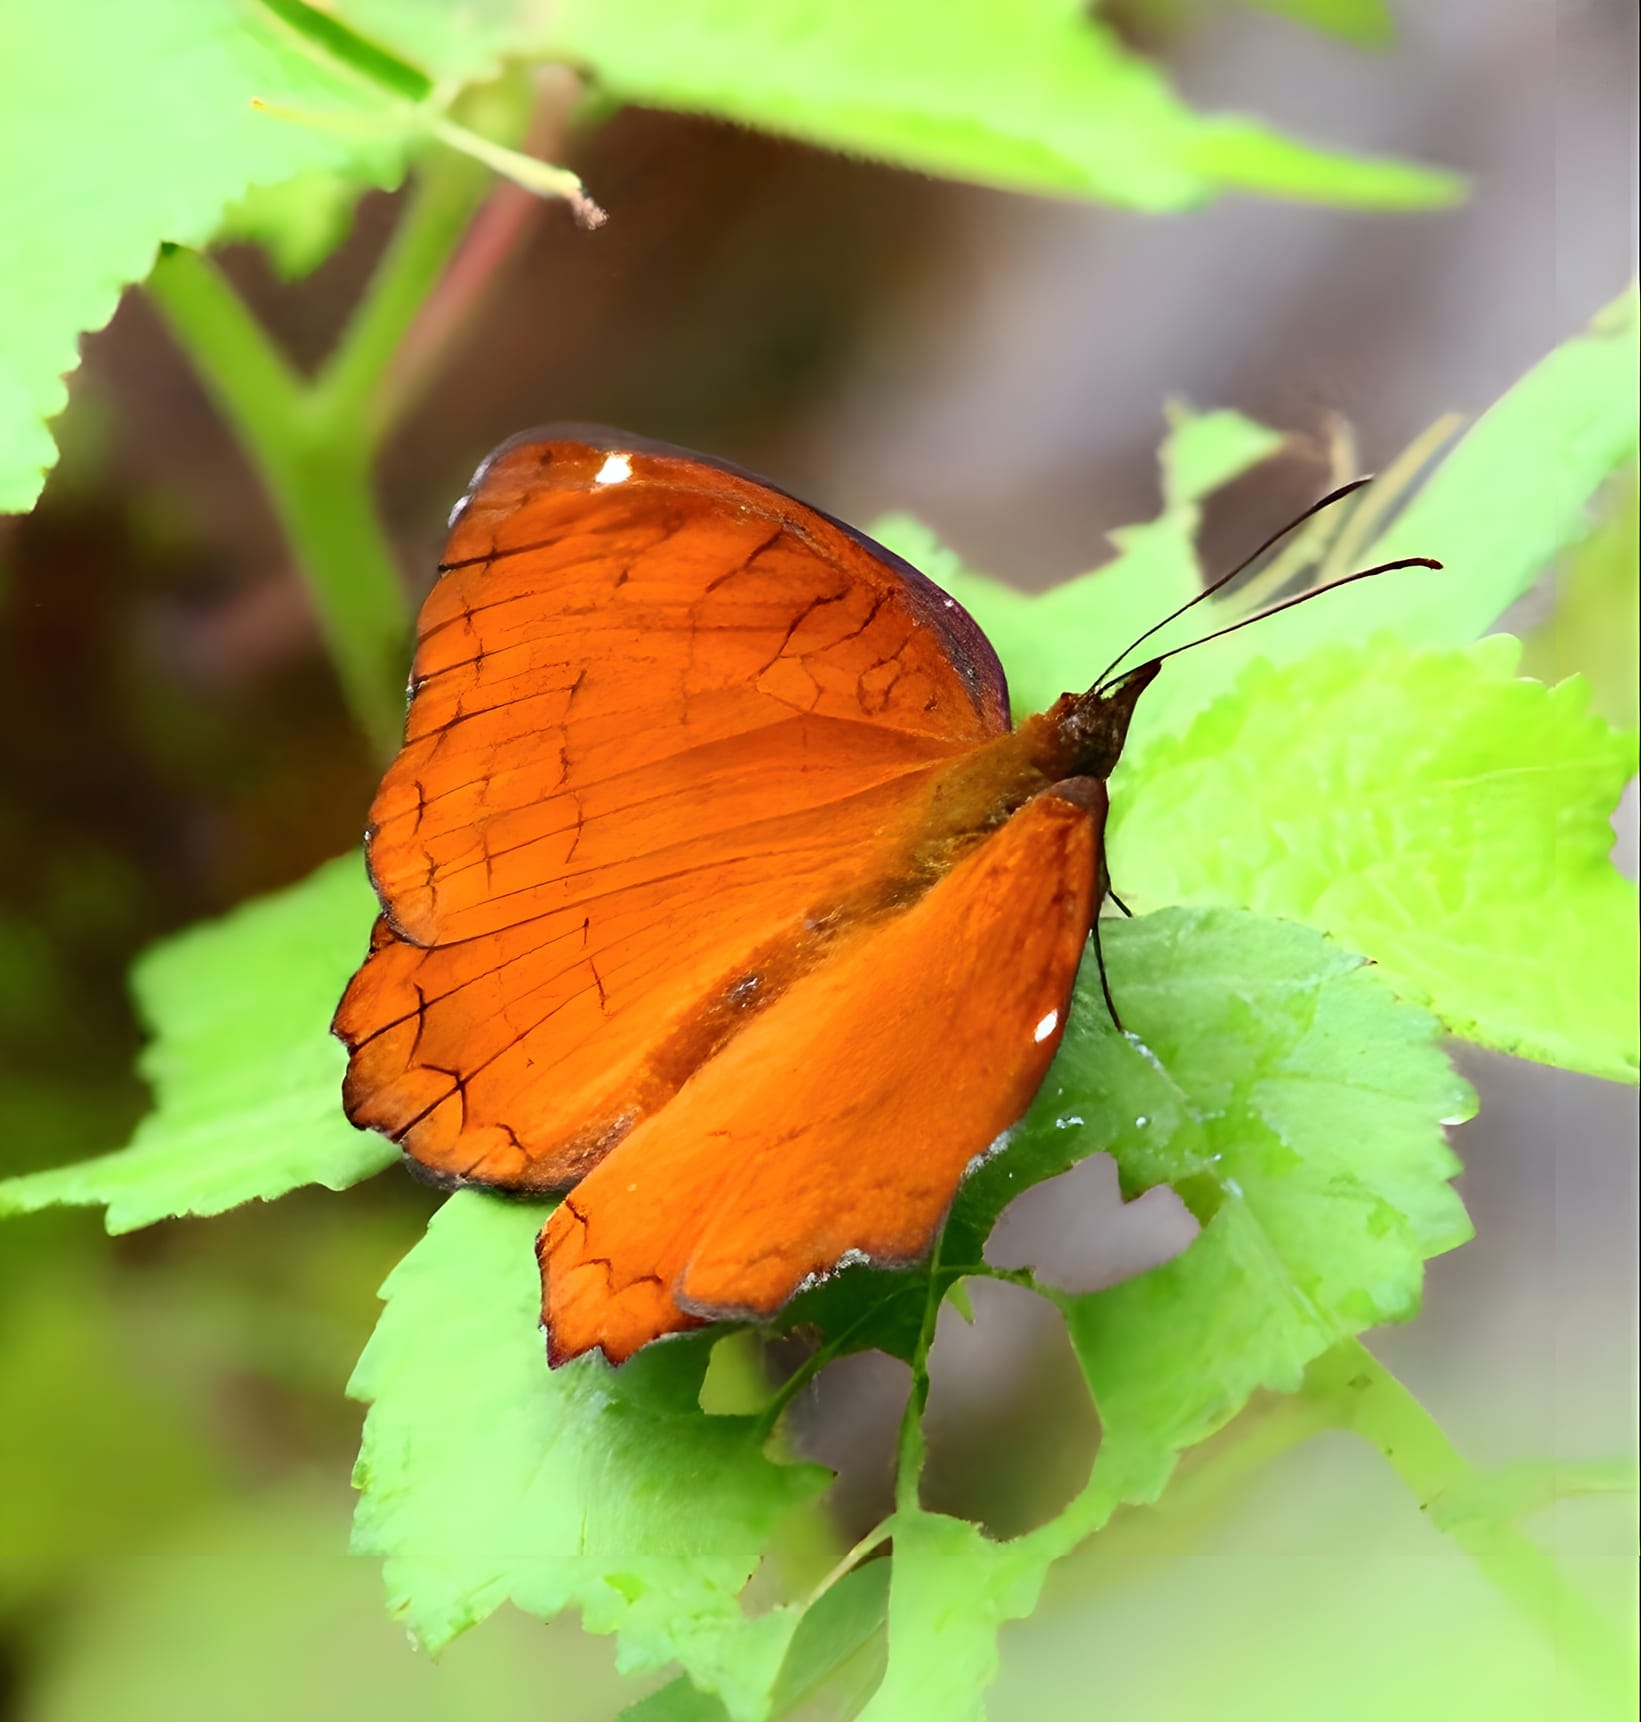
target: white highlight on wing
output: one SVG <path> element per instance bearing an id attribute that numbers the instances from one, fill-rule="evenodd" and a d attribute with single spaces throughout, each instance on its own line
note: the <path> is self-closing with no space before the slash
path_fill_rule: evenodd
<path id="1" fill-rule="evenodd" d="M 1053 1033 L 1059 1022 L 1059 1012 L 1055 1010 L 1050 1012 L 1041 1019 L 1034 1030 L 1034 1042 L 1039 1044 L 1045 1040 Z"/>
<path id="2" fill-rule="evenodd" d="M 632 474 L 631 456 L 621 453 L 613 453 L 608 456 L 596 475 L 593 482 L 597 485 L 608 485 L 622 482 L 630 478 Z"/>

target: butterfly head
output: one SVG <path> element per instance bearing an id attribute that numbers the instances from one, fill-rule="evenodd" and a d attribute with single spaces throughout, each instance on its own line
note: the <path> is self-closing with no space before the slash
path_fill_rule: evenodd
<path id="1" fill-rule="evenodd" d="M 1081 695 L 1064 695 L 1050 714 L 1057 728 L 1059 739 L 1070 755 L 1071 774 L 1107 779 L 1119 762 L 1138 699 L 1160 671 L 1160 660 L 1153 659 L 1093 688 Z"/>

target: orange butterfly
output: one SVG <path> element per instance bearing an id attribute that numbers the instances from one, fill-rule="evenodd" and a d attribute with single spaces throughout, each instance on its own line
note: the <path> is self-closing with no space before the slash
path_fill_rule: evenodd
<path id="1" fill-rule="evenodd" d="M 970 616 L 925 577 L 865 536 L 739 470 L 683 451 L 584 426 L 514 438 L 485 462 L 457 510 L 439 579 L 421 611 L 406 738 L 373 803 L 366 853 L 383 912 L 333 1025 L 351 1051 L 343 1102 L 352 1122 L 387 1133 L 437 1182 L 566 1194 L 538 1240 L 551 1363 L 597 1348 L 618 1363 L 655 1338 L 715 1320 L 768 1318 L 806 1281 L 852 1259 L 905 1265 L 926 1253 L 964 1174 L 1024 1113 L 1060 1042 L 1073 981 L 1102 896 L 1106 782 L 1158 657 L 1011 729 L 1002 666 Z"/>

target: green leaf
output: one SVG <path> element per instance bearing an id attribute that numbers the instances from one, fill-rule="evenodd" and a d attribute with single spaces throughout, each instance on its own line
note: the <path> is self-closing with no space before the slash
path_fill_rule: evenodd
<path id="1" fill-rule="evenodd" d="M 109 1232 L 125 1232 L 169 1216 L 214 1214 L 251 1199 L 269 1200 L 308 1182 L 339 1190 L 369 1176 L 397 1158 L 395 1146 L 379 1136 L 353 1129 L 340 1110 L 340 1087 L 347 1055 L 327 1031 L 338 997 L 365 950 L 376 904 L 358 857 L 347 857 L 326 866 L 300 885 L 237 910 L 221 921 L 195 928 L 148 951 L 132 972 L 138 1009 L 153 1037 L 139 1061 L 157 1102 L 127 1147 L 108 1155 L 0 1182 L 0 1214 L 29 1212 L 54 1205 L 106 1205 Z"/>
<path id="2" fill-rule="evenodd" d="M 266 239 L 287 271 L 311 262 L 334 235 L 338 200 L 246 195 L 312 173 L 336 175 L 348 186 L 395 184 L 407 153 L 425 142 L 426 100 L 493 73 L 508 55 L 569 56 L 624 99 L 702 111 L 960 178 L 1159 208 L 1189 207 L 1229 188 L 1382 207 L 1450 202 L 1458 182 L 1432 170 L 1311 150 L 1244 120 L 1194 115 L 1159 75 L 1069 0 L 969 0 L 957 9 L 904 0 L 859 14 L 818 2 L 772 9 L 744 0 L 706 12 L 650 0 L 582 0 L 546 11 L 509 0 L 453 11 L 430 0 L 356 0 L 325 10 L 293 0 L 134 0 L 83 31 L 75 13 L 47 8 L 19 14 L 0 60 L 0 222 L 12 237 L 0 349 L 0 511 L 30 507 L 55 456 L 44 423 L 62 410 L 80 336 L 107 321 L 124 286 L 144 278 L 161 243 L 203 245 L 219 230 Z M 562 194 L 570 183 L 561 174 L 541 184 Z"/>
<path id="3" fill-rule="evenodd" d="M 680 1676 L 622 1710 L 615 1722 L 726 1722 L 727 1714 L 721 1701 L 696 1687 L 687 1677 Z"/>
<path id="4" fill-rule="evenodd" d="M 1005 1620 L 1022 1618 L 1033 1610 L 1049 1560 L 1029 1537 L 1002 1544 L 989 1541 L 973 1523 L 943 1515 L 914 1510 L 895 1515 L 893 1568 L 889 1598 L 889 1658 L 883 1682 L 862 1714 L 862 1722 L 980 1722 L 985 1714 L 984 1693 L 998 1670 L 997 1631 Z"/>
<path id="5" fill-rule="evenodd" d="M 880 1679 L 890 1567 L 888 1560 L 876 1560 L 848 1571 L 808 1607 L 799 1623 L 770 1700 L 770 1714 L 777 1719 L 801 1713 L 806 1722 L 842 1722 L 857 1715 Z M 726 1713 L 721 1702 L 680 1677 L 623 1710 L 617 1722 L 725 1722 Z"/>
<path id="6" fill-rule="evenodd" d="M 1013 708 L 1021 716 L 1047 708 L 1064 691 L 1086 689 L 1110 659 L 1153 624 L 1192 596 L 1200 582 L 1194 542 L 1203 498 L 1275 453 L 1284 440 L 1280 434 L 1227 409 L 1197 414 L 1180 404 L 1168 409 L 1168 431 L 1159 454 L 1166 509 L 1158 519 L 1112 532 L 1119 554 L 1103 568 L 1032 597 L 964 567 L 922 524 L 906 516 L 890 516 L 874 524 L 872 534 L 934 579 L 965 606 L 986 633 L 1008 671 Z"/>
<path id="7" fill-rule="evenodd" d="M 124 287 L 145 277 L 162 242 L 203 245 L 228 207 L 254 186 L 275 184 L 316 168 L 342 174 L 355 183 L 391 184 L 402 167 L 403 133 L 381 93 L 314 60 L 261 5 L 213 0 L 135 0 L 98 10 L 94 29 L 71 7 L 13 8 L 0 61 L 0 227 L 7 235 L 8 255 L 0 311 L 0 511 L 29 508 L 55 455 L 44 425 L 67 402 L 63 376 L 78 364 L 77 337 L 106 323 Z M 327 124 L 302 124 L 252 105 L 319 115 Z"/>
<path id="8" fill-rule="evenodd" d="M 1199 412 L 1176 400 L 1165 409 L 1168 429 L 1159 454 L 1165 500 L 1170 510 L 1183 510 L 1197 503 L 1277 453 L 1286 440 L 1282 434 L 1227 408 Z"/>
<path id="9" fill-rule="evenodd" d="M 1129 1032 L 1119 1037 L 1100 1007 L 1097 982 L 1084 974 L 1061 1053 L 1003 1165 L 1015 1159 L 1016 1182 L 1056 1170 L 1065 1133 L 1115 1155 L 1126 1190 L 1170 1182 L 1203 1221 L 1203 1233 L 1180 1257 L 1148 1274 L 1087 1297 L 1056 1294 L 1100 1412 L 1102 1437 L 1087 1495 L 1072 1520 L 1091 1530 L 1118 1502 L 1156 1498 L 1179 1451 L 1221 1428 L 1258 1388 L 1294 1391 L 1307 1364 L 1338 1340 L 1416 1312 L 1424 1259 L 1464 1242 L 1470 1227 L 1448 1180 L 1458 1168 L 1440 1127 L 1470 1116 L 1474 1098 L 1443 1057 L 1428 1013 L 1397 1000 L 1373 968 L 1312 931 L 1230 910 L 1172 910 L 1109 927 L 1104 946 L 1111 986 Z"/>
<path id="10" fill-rule="evenodd" d="M 801 1705 L 812 1704 L 821 1692 L 840 1700 L 827 1713 L 840 1709 L 847 1715 L 856 1714 L 855 1693 L 875 1687 L 880 1674 L 875 1653 L 880 1655 L 891 1579 L 891 1561 L 875 1559 L 846 1573 L 810 1606 L 799 1624 L 773 1694 L 773 1715 L 783 1718 Z"/>
<path id="11" fill-rule="evenodd" d="M 1120 779 L 1112 797 L 1111 866 L 1118 890 L 1140 903 L 1231 903 L 1311 923 L 1372 958 L 1404 993 L 1429 1003 L 1451 1030 L 1481 1044 L 1609 1078 L 1635 1078 L 1636 890 L 1612 867 L 1610 814 L 1636 765 L 1635 735 L 1615 731 L 1588 711 L 1588 687 L 1575 679 L 1552 689 L 1513 677 L 1518 643 L 1502 635 L 1464 652 L 1412 652 L 1387 639 L 1364 649 L 1335 648 L 1281 669 L 1256 665 L 1180 739 L 1158 739 Z"/>
<path id="12" fill-rule="evenodd" d="M 1033 192 L 1090 197 L 1145 208 L 1189 208 L 1229 189 L 1364 207 L 1427 207 L 1453 202 L 1463 189 L 1457 176 L 1430 168 L 1315 149 L 1238 116 L 1200 116 L 1179 100 L 1161 73 L 1072 0 L 964 0 L 958 7 L 929 0 L 889 0 L 864 12 L 811 0 L 771 8 L 743 0 L 680 9 L 661 0 L 578 0 L 547 8 L 519 0 L 483 0 L 454 12 L 439 0 L 344 0 L 334 9 L 367 38 L 425 67 L 447 86 L 493 75 L 507 57 L 566 59 L 588 73 L 600 104 L 627 102 L 704 113 L 937 174 Z M 1363 11 L 1377 0 L 1309 0 L 1310 4 Z M 283 13 L 311 14 L 301 0 L 265 0 Z M 318 25 L 305 30 L 339 53 Z"/>
<path id="13" fill-rule="evenodd" d="M 532 1244 L 546 1209 L 463 1191 L 449 1200 L 384 1287 L 386 1307 L 349 1389 L 370 1404 L 357 1473 L 356 1549 L 385 1557 L 390 1606 L 434 1650 L 508 1601 L 544 1619 L 577 1605 L 589 1631 L 618 1633 L 623 1669 L 654 1669 L 676 1660 L 736 1718 L 761 1716 L 798 1617 L 786 1607 L 748 1616 L 740 1597 L 781 1519 L 825 1484 L 818 1467 L 777 1465 L 764 1458 L 752 1419 L 703 1415 L 697 1402 L 712 1337 L 692 1336 L 651 1346 L 617 1372 L 592 1355 L 549 1372 L 538 1324 L 540 1291 Z"/>
<path id="14" fill-rule="evenodd" d="M 1431 206 L 1454 201 L 1460 184 L 1452 175 L 1403 163 L 1358 159 L 1292 142 L 1250 120 L 1196 114 L 1178 99 L 1158 69 L 1123 48 L 1116 35 L 1073 0 L 886 0 L 865 9 L 806 0 L 774 7 L 750 0 L 684 8 L 659 0 L 570 0 L 547 13 L 540 48 L 585 65 L 601 85 L 623 100 L 719 116 L 835 149 L 872 156 L 922 171 L 1032 192 L 1089 197 L 1147 209 L 1189 209 L 1228 189 L 1373 207 Z"/>

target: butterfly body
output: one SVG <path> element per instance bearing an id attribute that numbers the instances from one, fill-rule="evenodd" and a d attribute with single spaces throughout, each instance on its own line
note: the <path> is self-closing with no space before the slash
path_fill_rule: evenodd
<path id="1" fill-rule="evenodd" d="M 597 1347 L 616 1362 L 659 1335 L 715 1319 L 770 1316 L 802 1282 L 848 1259 L 909 1262 L 926 1251 L 966 1167 L 1022 1115 L 1059 1042 L 1072 983 L 1103 888 L 1105 786 L 1152 665 L 1010 728 L 1003 671 L 977 626 L 940 589 L 868 539 L 745 474 L 663 446 L 574 427 L 514 440 L 485 463 L 455 515 L 440 578 L 422 609 L 405 745 L 375 800 L 366 851 L 384 912 L 334 1025 L 351 1050 L 344 1103 L 353 1122 L 392 1134 L 419 1169 L 444 1182 L 568 1193 L 541 1233 L 546 1325 L 554 1363 Z"/>

